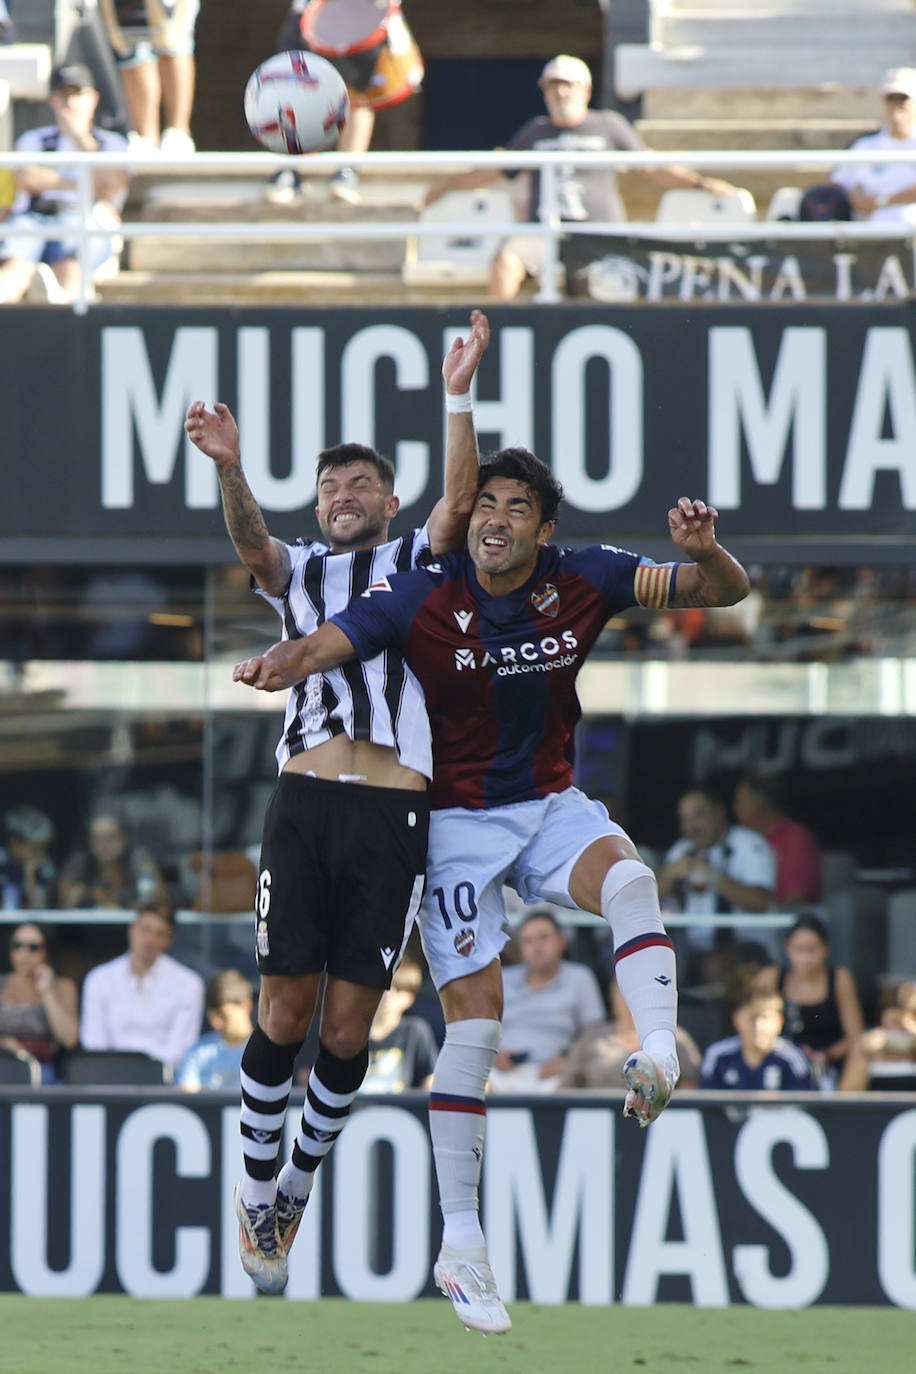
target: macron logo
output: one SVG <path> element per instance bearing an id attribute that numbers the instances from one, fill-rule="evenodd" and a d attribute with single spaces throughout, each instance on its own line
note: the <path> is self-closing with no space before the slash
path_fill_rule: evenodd
<path id="1" fill-rule="evenodd" d="M 388 947 L 384 948 L 380 948 L 380 954 L 386 970 L 390 968 L 392 962 L 395 954 L 395 949 Z"/>
<path id="2" fill-rule="evenodd" d="M 369 597 L 374 592 L 380 591 L 391 592 L 391 587 L 387 577 L 380 577 L 371 583 L 367 589 L 361 595 L 364 597 Z"/>
<path id="3" fill-rule="evenodd" d="M 476 669 L 475 659 L 473 650 L 467 649 L 457 649 L 455 652 L 455 666 L 458 671 L 465 669 Z"/>
<path id="4" fill-rule="evenodd" d="M 466 634 L 469 625 L 473 617 L 473 611 L 462 610 L 464 611 L 454 611 L 454 617 L 461 631 Z"/>

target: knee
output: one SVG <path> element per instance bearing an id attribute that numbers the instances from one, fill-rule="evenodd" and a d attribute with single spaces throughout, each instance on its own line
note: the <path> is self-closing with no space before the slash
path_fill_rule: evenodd
<path id="1" fill-rule="evenodd" d="M 512 299 L 517 295 L 526 275 L 525 268 L 515 253 L 501 251 L 492 262 L 490 278 L 490 295 L 498 299 Z"/>
<path id="2" fill-rule="evenodd" d="M 366 1046 L 368 1042 L 369 1027 L 352 1021 L 343 1022 L 324 1016 L 322 1020 L 320 1035 L 321 1043 L 337 1058 L 346 1060 L 355 1058 Z"/>
<path id="3" fill-rule="evenodd" d="M 270 1040 L 279 1045 L 302 1044 L 308 1031 L 311 1017 L 311 1013 L 288 999 L 273 997 L 265 1006 L 263 999 L 259 1009 L 259 1024 Z"/>

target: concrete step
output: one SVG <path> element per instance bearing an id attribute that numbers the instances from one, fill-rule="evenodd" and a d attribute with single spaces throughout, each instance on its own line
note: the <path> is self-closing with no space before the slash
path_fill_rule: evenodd
<path id="1" fill-rule="evenodd" d="M 711 49 L 696 45 L 662 49 L 638 44 L 622 44 L 616 49 L 615 90 L 622 99 L 632 99 L 660 87 L 745 88 L 779 89 L 783 88 L 808 89 L 827 83 L 838 86 L 870 85 L 876 93 L 887 69 L 900 59 L 900 48 L 893 46 L 808 47 L 779 45 L 774 47 L 732 46 Z"/>
<path id="2" fill-rule="evenodd" d="M 303 180 L 301 193 L 292 201 L 278 204 L 267 198 L 270 182 L 220 176 L 147 183 L 132 195 L 133 217 L 162 222 L 196 220 L 208 222 L 235 220 L 241 222 L 294 221 L 358 222 L 380 218 L 412 220 L 416 218 L 427 182 L 376 176 L 362 178 L 359 201 L 354 204 L 343 202 L 328 193 L 329 178 Z"/>
<path id="3" fill-rule="evenodd" d="M 131 270 L 164 273 L 233 273 L 256 274 L 267 272 L 314 271 L 331 270 L 348 273 L 399 272 L 405 256 L 405 240 L 357 240 L 336 238 L 331 234 L 326 238 L 297 241 L 280 240 L 258 243 L 229 239 L 216 239 L 190 235 L 177 238 L 131 239 L 128 254 Z"/>
<path id="4" fill-rule="evenodd" d="M 781 44 L 811 48 L 849 46 L 853 52 L 879 47 L 885 53 L 913 51 L 916 34 L 916 11 L 880 14 L 864 19 L 861 10 L 831 13 L 806 11 L 806 6 L 797 11 L 773 14 L 751 11 L 728 15 L 700 8 L 657 15 L 650 32 L 651 41 L 667 48 L 682 45 L 699 45 L 709 50 L 739 47 L 775 48 Z"/>
<path id="5" fill-rule="evenodd" d="M 480 304 L 480 289 L 461 284 L 435 283 L 428 286 L 405 286 L 399 274 L 301 271 L 271 271 L 256 273 L 167 273 L 126 270 L 98 286 L 99 299 L 105 303 L 134 304 L 223 306 L 228 305 L 328 306 L 376 304 L 389 305 L 419 305 Z"/>
<path id="6" fill-rule="evenodd" d="M 744 149 L 751 150 L 770 150 L 845 149 L 855 139 L 876 129 L 877 121 L 857 118 L 812 119 L 801 122 L 796 118 L 737 118 L 648 118 L 637 121 L 636 128 L 648 146 L 655 149 L 704 150 Z"/>
<path id="7" fill-rule="evenodd" d="M 736 79 L 734 86 L 657 87 L 646 92 L 643 102 L 643 114 L 646 119 L 677 119 L 681 118 L 767 120 L 773 118 L 795 119 L 801 125 L 813 120 L 832 119 L 860 119 L 874 128 L 879 123 L 881 106 L 878 84 L 824 84 L 816 86 L 806 82 L 794 87 L 779 88 L 743 86 Z"/>

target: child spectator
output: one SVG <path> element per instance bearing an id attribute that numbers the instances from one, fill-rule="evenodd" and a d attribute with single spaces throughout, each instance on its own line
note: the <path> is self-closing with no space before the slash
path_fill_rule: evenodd
<path id="1" fill-rule="evenodd" d="M 429 1023 L 421 1017 L 409 1015 L 422 983 L 422 968 L 409 956 L 405 956 L 392 978 L 391 988 L 385 992 L 374 1017 L 369 1037 L 369 1066 L 360 1092 L 378 1094 L 399 1092 L 429 1087 L 439 1048 Z"/>
<path id="2" fill-rule="evenodd" d="M 898 984 L 883 996 L 878 1026 L 868 1030 L 853 1042 L 839 1084 L 840 1091 L 916 1091 L 916 982 L 906 981 Z"/>
<path id="3" fill-rule="evenodd" d="M 175 1075 L 175 1083 L 186 1091 L 205 1089 L 236 1088 L 239 1082 L 242 1053 L 252 1031 L 253 992 L 250 981 L 235 969 L 224 969 L 214 974 L 208 983 L 206 993 L 206 1016 L 213 1030 L 204 1034 L 186 1053 Z"/>
<path id="4" fill-rule="evenodd" d="M 813 1086 L 809 1063 L 802 1051 L 781 1036 L 784 1018 L 782 997 L 778 994 L 751 987 L 746 990 L 733 1014 L 733 1021 L 737 1034 L 713 1043 L 705 1052 L 701 1069 L 701 1088 L 750 1091 L 773 1090 L 810 1090 Z"/>

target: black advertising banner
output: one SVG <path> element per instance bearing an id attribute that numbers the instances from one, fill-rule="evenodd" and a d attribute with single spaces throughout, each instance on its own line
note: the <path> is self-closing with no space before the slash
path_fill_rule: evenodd
<path id="1" fill-rule="evenodd" d="M 790 239 L 741 241 L 739 225 L 734 240 L 705 242 L 698 236 L 693 242 L 569 234 L 560 253 L 567 272 L 567 294 L 615 305 L 638 301 L 668 301 L 684 303 L 753 302 L 791 304 L 823 300 L 890 303 L 907 300 L 916 288 L 916 240 L 861 241 Z"/>
<path id="2" fill-rule="evenodd" d="M 916 1094 L 854 1096 L 682 1094 L 646 1133 L 621 1118 L 622 1094 L 489 1099 L 481 1210 L 490 1258 L 504 1299 L 605 1305 L 684 1301 L 711 1308 L 743 1303 L 766 1308 L 867 1304 L 916 1309 Z M 232 1193 L 239 1163 L 237 1099 L 221 1092 L 190 1097 L 160 1089 L 135 1097 L 130 1091 L 6 1090 L 0 1100 L 0 1290 L 65 1298 L 114 1291 L 142 1297 L 254 1296 L 239 1263 Z M 290 1259 L 289 1299 L 341 1295 L 354 1300 L 405 1302 L 430 1294 L 440 1224 L 424 1098 L 415 1094 L 359 1104 L 317 1181 Z M 290 1109 L 288 1147 L 298 1114 Z"/>
<path id="3" fill-rule="evenodd" d="M 492 312 L 494 340 L 480 370 L 475 416 L 483 447 L 524 444 L 550 463 L 567 494 L 557 538 L 570 543 L 612 541 L 665 557 L 668 507 L 681 494 L 704 497 L 720 510 L 722 539 L 748 560 L 793 547 L 804 560 L 867 555 L 871 562 L 909 557 L 908 537 L 916 533 L 916 374 L 910 305 L 648 305 L 617 307 L 574 303 L 553 308 L 521 305 Z M 444 427 L 440 368 L 445 346 L 468 322 L 460 310 L 219 311 L 98 308 L 85 315 L 25 308 L 0 314 L 4 497 L 0 510 L 0 558 L 7 560 L 232 562 L 213 465 L 188 442 L 181 426 L 189 402 L 225 400 L 239 417 L 245 473 L 273 534 L 288 539 L 313 531 L 315 454 L 342 437 L 376 445 L 396 462 L 401 509 L 396 529 L 422 522 L 440 493 Z"/>

